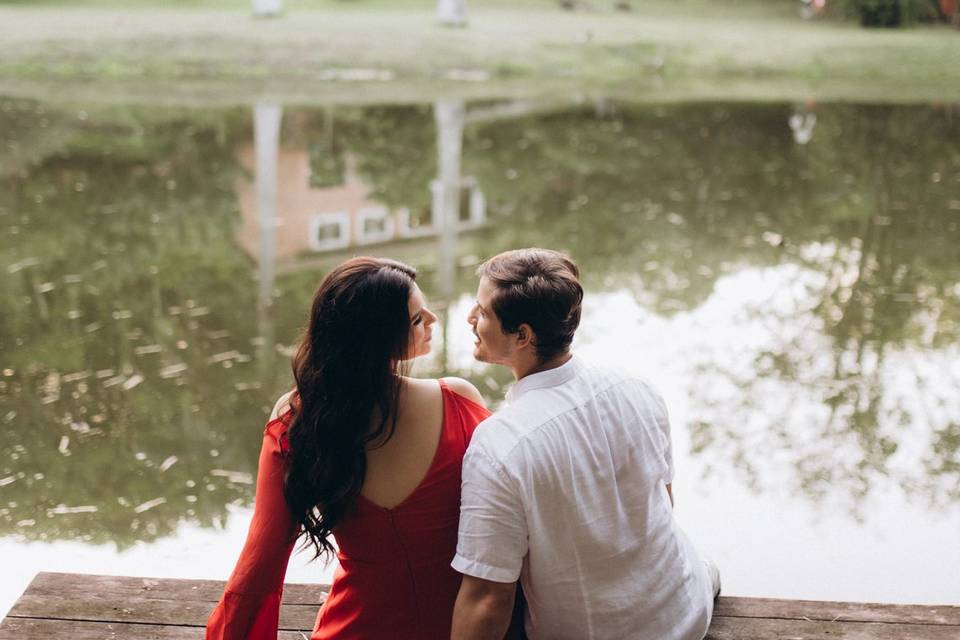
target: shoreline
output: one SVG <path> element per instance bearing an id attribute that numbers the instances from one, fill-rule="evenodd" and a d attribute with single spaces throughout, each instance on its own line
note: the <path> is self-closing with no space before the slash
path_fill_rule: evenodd
<path id="1" fill-rule="evenodd" d="M 813 21 L 762 12 L 753 16 L 750 2 L 715 13 L 690 15 L 688 2 L 670 11 L 657 1 L 628 12 L 567 12 L 534 0 L 526 0 L 519 9 L 481 8 L 471 13 L 468 28 L 442 28 L 422 6 L 403 11 L 320 2 L 325 8 L 291 9 L 280 18 L 254 19 L 243 9 L 198 7 L 174 9 L 29 6 L 0 6 L 0 35 L 8 45 L 0 64 L 0 95 L 120 104 L 145 102 L 176 105 L 245 105 L 267 98 L 286 103 L 374 103 L 420 101 L 452 96 L 473 100 L 581 95 L 658 102 L 713 100 L 754 101 L 859 101 L 899 103 L 960 100 L 960 31 L 942 26 L 919 26 L 898 30 L 869 30 L 847 23 Z"/>

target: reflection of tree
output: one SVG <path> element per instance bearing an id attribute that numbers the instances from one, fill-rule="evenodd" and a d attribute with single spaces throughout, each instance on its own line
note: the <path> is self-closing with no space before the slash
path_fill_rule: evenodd
<path id="1" fill-rule="evenodd" d="M 751 447 L 767 452 L 773 447 L 794 449 L 799 488 L 816 497 L 842 486 L 855 498 L 864 497 L 875 479 L 890 475 L 910 488 L 923 488 L 935 503 L 960 497 L 957 439 L 951 439 L 957 411 L 953 397 L 960 380 L 949 380 L 950 369 L 938 371 L 936 384 L 929 384 L 920 372 L 908 372 L 908 380 L 893 374 L 913 364 L 916 349 L 941 349 L 956 342 L 960 333 L 956 267 L 960 234 L 951 212 L 953 191 L 937 178 L 960 163 L 960 151 L 935 142 L 955 137 L 955 127 L 932 111 L 890 108 L 877 109 L 845 107 L 830 110 L 802 165 L 818 186 L 806 206 L 813 215 L 805 227 L 780 227 L 793 244 L 785 253 L 824 278 L 810 290 L 812 304 L 804 310 L 808 330 L 792 335 L 782 330 L 782 340 L 757 351 L 751 374 L 737 380 L 740 398 L 701 411 L 712 418 L 698 422 L 694 432 L 696 446 L 706 450 L 720 439 L 730 444 L 735 456 L 747 457 L 743 438 L 737 438 L 736 427 L 725 428 L 717 424 L 739 425 L 750 411 L 763 410 L 761 398 L 770 397 L 769 379 L 780 380 L 797 399 L 791 410 L 771 421 L 766 443 L 748 442 Z M 923 456 L 896 454 L 907 438 L 931 439 Z M 755 315 L 784 326 L 800 322 L 779 316 L 784 310 L 765 306 L 754 309 Z M 798 417 L 795 410 L 802 401 L 825 408 L 824 415 Z M 808 433 L 812 428 L 822 444 L 801 443 L 791 432 Z M 924 457 L 928 471 L 943 480 L 935 484 L 917 476 Z M 912 456 L 911 469 L 898 468 L 903 456 Z M 824 345 L 811 344 L 819 335 L 828 340 Z M 944 416 L 936 407 L 953 406 Z"/>
<path id="2" fill-rule="evenodd" d="M 249 474 L 255 466 L 256 429 L 275 380 L 259 380 L 248 362 L 254 339 L 256 298 L 247 261 L 234 243 L 233 138 L 240 127 L 231 113 L 216 126 L 204 126 L 169 114 L 158 122 L 141 121 L 135 126 L 90 123 L 64 140 L 62 150 L 0 185 L 0 203 L 7 226 L 15 214 L 17 235 L 5 234 L 0 250 L 8 275 L 1 283 L 0 344 L 6 370 L 0 391 L 4 412 L 3 450 L 15 453 L 0 463 L 4 509 L 0 514 L 0 533 L 16 532 L 33 539 L 71 538 L 125 544 L 170 533 L 184 517 L 208 525 L 224 515 L 226 501 L 250 498 Z"/>
<path id="3" fill-rule="evenodd" d="M 812 145 L 813 163 L 857 168 L 842 179 L 848 190 L 830 206 L 837 226 L 849 231 L 856 257 L 813 312 L 824 319 L 824 332 L 832 338 L 836 354 L 835 379 L 843 384 L 837 398 L 829 398 L 830 404 L 851 407 L 847 422 L 860 439 L 864 455 L 861 467 L 882 473 L 897 447 L 896 432 L 886 437 L 879 434 L 886 425 L 906 425 L 914 421 L 926 421 L 933 430 L 944 428 L 926 406 L 920 416 L 903 406 L 891 406 L 883 401 L 893 393 L 878 377 L 890 355 L 915 347 L 941 348 L 956 343 L 960 333 L 960 296 L 956 296 L 959 232 L 951 210 L 957 190 L 944 181 L 951 168 L 960 167 L 960 147 L 940 143 L 957 137 L 957 126 L 933 110 L 913 110 L 886 108 L 838 109 L 827 125 L 834 141 L 832 150 Z M 939 401 L 936 387 L 923 389 L 924 380 L 916 378 L 920 398 L 932 404 Z M 932 447 L 933 458 L 942 456 L 939 467 L 947 467 L 952 455 L 955 461 L 958 450 L 951 452 L 941 445 Z M 944 386 L 954 394 L 960 380 Z M 955 483 L 951 493 L 960 497 L 960 487 Z M 872 369 L 878 373 L 872 380 L 865 374 Z"/>
<path id="4" fill-rule="evenodd" d="M 925 460 L 927 476 L 926 484 L 931 485 L 935 488 L 942 486 L 946 487 L 947 497 L 955 501 L 960 499 L 960 445 L 960 421 L 953 421 L 936 431 L 930 453 Z"/>
<path id="5" fill-rule="evenodd" d="M 347 169 L 346 159 L 340 144 L 339 136 L 335 135 L 333 108 L 328 108 L 324 113 L 322 134 L 318 135 L 314 131 L 310 141 L 309 153 L 311 170 L 310 181 L 311 186 L 318 188 L 337 186 L 344 183 Z"/>
<path id="6" fill-rule="evenodd" d="M 748 262 L 774 262 L 780 253 L 762 241 L 760 234 L 770 222 L 774 195 L 790 191 L 797 179 L 783 168 L 791 146 L 789 132 L 784 131 L 785 107 L 746 106 L 735 109 L 709 105 L 670 107 L 621 107 L 596 116 L 590 111 L 575 111 L 493 124 L 470 132 L 465 162 L 467 172 L 478 177 L 494 210 L 511 217 L 498 239 L 502 246 L 542 244 L 568 249 L 583 263 L 588 285 L 607 287 L 618 284 L 631 286 L 644 304 L 665 313 L 696 307 L 709 295 L 716 277 Z"/>
<path id="7" fill-rule="evenodd" d="M 435 138 L 433 114 L 429 105 L 417 106 L 356 108 L 346 107 L 316 111 L 294 112 L 285 125 L 286 136 L 308 139 L 311 149 L 311 172 L 319 184 L 336 183 L 336 175 L 342 176 L 346 166 L 344 154 L 352 153 L 358 161 L 357 171 L 371 186 L 375 197 L 391 208 L 408 207 L 415 216 L 430 212 L 429 183 L 437 175 Z"/>
<path id="8" fill-rule="evenodd" d="M 5 151 L 0 157 L 0 179 L 7 179 L 62 148 L 64 138 L 83 124 L 82 119 L 87 116 L 82 111 L 79 117 L 68 118 L 64 113 L 49 113 L 42 106 L 32 102 L 0 99 L 0 110 L 4 126 L 0 131 L 0 145 Z"/>
<path id="9" fill-rule="evenodd" d="M 492 208 L 503 216 L 494 252 L 510 246 L 537 244 L 566 248 L 579 258 L 591 288 L 629 285 L 644 305 L 665 314 L 697 307 L 712 293 L 717 278 L 751 265 L 798 264 L 827 277 L 814 291 L 815 303 L 795 312 L 807 318 L 808 330 L 758 351 L 750 375 L 726 373 L 738 388 L 708 420 L 695 421 L 695 446 L 715 452 L 718 440 L 731 443 L 729 458 L 750 477 L 756 452 L 792 451 L 797 483 L 811 496 L 841 485 L 854 496 L 866 493 L 873 477 L 888 474 L 901 437 L 894 425 L 927 422 L 921 408 L 888 406 L 895 391 L 884 377 L 888 353 L 911 347 L 938 349 L 957 340 L 957 257 L 956 190 L 946 186 L 958 163 L 957 147 L 945 148 L 942 141 L 956 139 L 956 125 L 942 113 L 926 108 L 822 107 L 817 138 L 803 148 L 793 143 L 784 106 L 691 106 L 619 108 L 598 116 L 586 110 L 498 123 L 468 131 L 465 165 L 483 184 Z M 792 384 L 826 413 L 805 418 L 823 426 L 822 445 L 801 440 L 771 418 L 756 427 L 770 436 L 746 441 L 738 432 L 746 414 L 764 415 L 763 395 L 769 376 Z M 947 428 L 930 451 L 940 460 L 956 460 Z M 850 439 L 851 459 L 838 461 L 827 448 Z M 778 310 L 767 306 L 755 310 L 775 323 Z M 928 388 L 919 393 L 927 402 L 938 403 L 937 395 Z M 810 246 L 834 245 L 834 252 L 809 252 Z M 934 461 L 931 468 L 950 469 L 949 463 Z M 823 369 L 825 355 L 834 363 Z"/>

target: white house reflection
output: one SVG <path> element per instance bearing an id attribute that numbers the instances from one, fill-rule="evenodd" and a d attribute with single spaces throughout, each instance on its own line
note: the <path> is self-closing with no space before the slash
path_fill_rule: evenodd
<path id="1" fill-rule="evenodd" d="M 238 180 L 236 186 L 242 217 L 238 238 L 241 247 L 259 264 L 274 261 L 282 271 L 297 270 L 297 263 L 309 264 L 319 254 L 347 255 L 359 249 L 388 254 L 395 243 L 420 239 L 431 239 L 439 243 L 451 241 L 443 235 L 466 233 L 482 228 L 486 222 L 486 201 L 474 178 L 459 176 L 459 142 L 454 153 L 441 153 L 440 177 L 423 187 L 431 192 L 432 208 L 427 211 L 415 211 L 407 207 L 389 208 L 376 199 L 373 188 L 358 174 L 356 158 L 347 151 L 338 183 L 318 187 L 313 179 L 308 141 L 292 141 L 281 144 L 279 135 L 261 134 L 262 129 L 272 127 L 279 133 L 280 123 L 275 111 L 268 113 L 262 104 L 255 109 L 255 144 L 241 147 L 238 152 L 240 162 L 250 175 Z M 462 132 L 462 114 L 459 126 L 454 119 L 450 125 L 456 132 L 437 132 L 441 142 Z M 261 148 L 257 145 L 277 145 L 277 149 Z"/>
<path id="2" fill-rule="evenodd" d="M 441 101 L 435 104 L 438 176 L 423 188 L 430 190 L 430 209 L 421 212 L 406 206 L 390 208 L 376 198 L 373 187 L 364 181 L 357 169 L 357 158 L 348 151 L 340 158 L 321 159 L 322 175 L 316 175 L 308 139 L 281 143 L 282 109 L 279 105 L 259 104 L 254 108 L 254 144 L 240 147 L 237 158 L 247 173 L 235 182 L 242 219 L 238 234 L 239 245 L 257 263 L 258 289 L 258 324 L 262 347 L 259 361 L 266 367 L 273 367 L 275 330 L 271 311 L 276 274 L 315 269 L 320 274 L 335 263 L 360 252 L 401 258 L 411 253 L 423 267 L 423 255 L 435 255 L 436 263 L 427 267 L 435 272 L 435 307 L 441 314 L 440 367 L 445 368 L 449 319 L 445 308 L 456 292 L 460 235 L 480 231 L 487 222 L 486 199 L 474 178 L 460 175 L 465 108 L 463 101 Z M 323 144 L 318 147 L 333 152 L 333 144 Z"/>

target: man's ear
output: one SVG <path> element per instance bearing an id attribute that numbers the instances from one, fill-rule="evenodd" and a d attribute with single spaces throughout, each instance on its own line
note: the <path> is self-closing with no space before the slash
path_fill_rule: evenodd
<path id="1" fill-rule="evenodd" d="M 535 349 L 535 334 L 529 324 L 524 323 L 519 325 L 516 335 L 516 345 L 518 349 L 522 349 L 528 347 Z"/>

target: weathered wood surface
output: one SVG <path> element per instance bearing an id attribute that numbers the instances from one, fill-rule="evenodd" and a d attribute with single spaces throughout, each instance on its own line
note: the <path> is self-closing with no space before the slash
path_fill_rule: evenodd
<path id="1" fill-rule="evenodd" d="M 130 639 L 147 640 L 182 640 L 202 638 L 204 622 L 223 591 L 223 582 L 208 580 L 179 580 L 49 573 L 40 573 L 0 625 L 0 640 L 26 640 L 68 637 L 78 640 Z M 754 598 L 722 597 L 717 605 L 708 640 L 776 639 L 781 640 L 960 640 L 960 606 L 931 606 L 785 600 Z M 284 593 L 279 636 L 280 640 L 302 640 L 309 637 L 318 609 L 327 595 L 327 587 L 319 585 L 287 584 Z"/>

